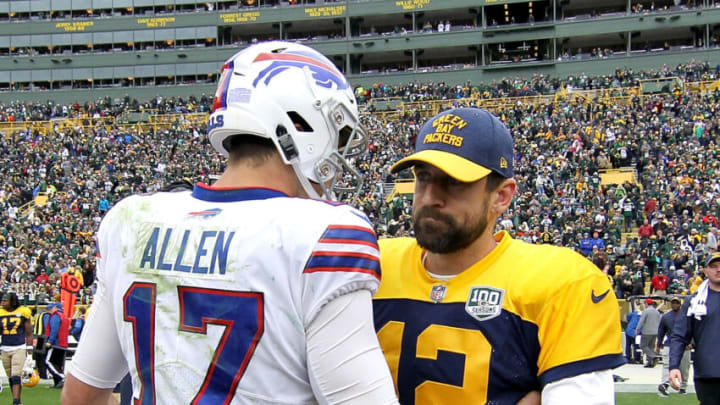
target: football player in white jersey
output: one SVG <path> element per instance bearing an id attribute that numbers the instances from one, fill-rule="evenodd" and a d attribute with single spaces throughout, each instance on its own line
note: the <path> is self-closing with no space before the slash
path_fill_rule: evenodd
<path id="1" fill-rule="evenodd" d="M 213 186 L 198 184 L 191 190 L 127 197 L 109 211 L 98 230 L 98 290 L 83 336 L 70 366 L 61 401 L 64 405 L 109 404 L 112 387 L 130 372 L 135 405 L 188 404 L 398 404 L 391 377 L 373 329 L 371 297 L 379 286 L 380 272 L 376 237 L 365 215 L 349 206 L 320 200 L 333 198 L 340 188 L 334 183 L 341 177 L 358 190 L 362 182 L 348 159 L 364 149 L 366 139 L 350 84 L 329 60 L 309 47 L 282 41 L 254 45 L 233 56 L 224 64 L 207 129 L 211 146 L 229 159 L 224 173 Z"/>

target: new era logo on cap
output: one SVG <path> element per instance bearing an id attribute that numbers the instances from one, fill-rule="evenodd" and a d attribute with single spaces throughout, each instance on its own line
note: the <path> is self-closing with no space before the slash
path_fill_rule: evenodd
<path id="1" fill-rule="evenodd" d="M 513 140 L 505 125 L 496 117 L 487 111 L 479 108 L 457 108 L 442 112 L 426 122 L 417 137 L 415 153 L 396 163 L 391 170 L 395 172 L 414 165 L 418 161 L 428 163 L 439 168 L 452 177 L 464 182 L 474 182 L 494 172 L 506 178 L 513 177 Z"/>

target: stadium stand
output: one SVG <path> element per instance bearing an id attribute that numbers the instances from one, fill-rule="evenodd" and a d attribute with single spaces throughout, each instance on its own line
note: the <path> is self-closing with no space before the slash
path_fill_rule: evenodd
<path id="1" fill-rule="evenodd" d="M 720 122 L 713 113 L 720 108 L 720 90 L 709 91 L 719 72 L 704 63 L 677 66 L 662 73 L 617 71 L 615 77 L 633 76 L 627 82 L 637 84 L 637 78 L 661 74 L 683 78 L 683 85 L 660 93 L 643 94 L 638 87 L 614 88 L 609 77 L 588 77 L 588 82 L 607 83 L 606 87 L 583 91 L 578 99 L 561 92 L 510 97 L 506 81 L 480 87 L 416 83 L 406 86 L 378 85 L 366 90 L 356 89 L 363 97 L 364 121 L 373 136 L 368 153 L 355 162 L 366 176 L 365 190 L 358 203 L 376 225 L 379 235 L 390 236 L 410 234 L 411 173 L 401 173 L 398 178 L 389 174 L 389 166 L 410 149 L 423 118 L 442 109 L 460 105 L 477 105 L 492 109 L 506 122 L 516 140 L 519 192 L 513 207 L 498 225 L 530 243 L 551 243 L 569 246 L 587 255 L 614 280 L 619 297 L 631 295 L 633 275 L 647 282 L 660 269 L 668 273 L 673 266 L 676 292 L 691 290 L 689 282 L 706 254 L 717 249 L 717 218 L 720 214 L 717 145 Z M 119 199 L 131 193 L 152 191 L 181 178 L 212 183 L 212 175 L 222 171 L 221 160 L 211 151 L 203 135 L 210 101 L 207 97 L 182 99 L 158 97 L 142 102 L 127 97 L 70 104 L 16 102 L 0 105 L 2 116 L 0 145 L 4 183 L 0 195 L 2 223 L 0 241 L 3 289 L 15 289 L 26 304 L 47 303 L 58 299 L 58 275 L 73 266 L 82 270 L 87 288 L 80 293 L 80 303 L 89 303 L 93 292 L 94 245 L 93 234 L 103 214 Z M 374 111 L 375 99 L 395 97 L 397 110 Z M 472 98 L 483 93 L 501 98 Z M 707 79 L 704 83 L 686 81 L 697 78 Z M 559 81 L 556 88 L 566 88 L 565 81 Z M 516 80 L 515 88 L 529 85 Z"/>

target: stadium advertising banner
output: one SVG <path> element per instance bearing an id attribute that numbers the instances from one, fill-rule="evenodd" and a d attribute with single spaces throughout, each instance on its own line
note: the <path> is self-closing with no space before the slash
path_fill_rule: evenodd
<path id="1" fill-rule="evenodd" d="M 484 0 L 480 3 L 482 3 L 482 5 L 494 5 L 510 3 L 526 3 L 533 0 Z"/>
<path id="2" fill-rule="evenodd" d="M 305 12 L 307 16 L 314 18 L 321 17 L 331 17 L 344 16 L 348 7 L 344 5 L 340 5 L 338 6 L 309 7 L 305 7 Z"/>
<path id="3" fill-rule="evenodd" d="M 137 24 L 144 26 L 148 28 L 156 28 L 165 27 L 169 24 L 173 25 L 176 21 L 176 17 L 151 17 L 147 18 L 137 18 Z"/>
<path id="4" fill-rule="evenodd" d="M 225 24 L 229 24 L 251 22 L 255 22 L 260 17 L 261 13 L 260 11 L 248 11 L 244 12 L 240 12 L 224 13 L 219 14 L 220 20 Z"/>
<path id="5" fill-rule="evenodd" d="M 399 7 L 403 10 L 412 10 L 423 9 L 426 5 L 430 4 L 431 0 L 395 0 L 395 5 Z"/>
<path id="6" fill-rule="evenodd" d="M 418 10 L 426 8 L 426 6 L 430 7 L 435 6 L 441 6 L 441 2 L 438 0 L 396 0 L 394 3 L 396 7 L 397 7 L 403 10 Z M 510 3 L 526 3 L 533 0 L 481 0 L 479 5 L 492 5 Z"/>
<path id="7" fill-rule="evenodd" d="M 65 32 L 85 31 L 87 27 L 94 27 L 94 21 L 77 21 L 75 22 L 59 22 L 55 24 L 55 28 Z"/>

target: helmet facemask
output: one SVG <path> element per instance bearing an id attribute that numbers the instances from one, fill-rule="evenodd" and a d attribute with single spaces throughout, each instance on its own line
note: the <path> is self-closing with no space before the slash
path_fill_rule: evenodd
<path id="1" fill-rule="evenodd" d="M 308 177 L 321 187 L 322 195 L 307 193 L 314 198 L 324 198 L 336 201 L 344 200 L 350 203 L 354 203 L 363 184 L 363 177 L 354 166 L 354 158 L 362 154 L 367 150 L 368 136 L 356 117 L 341 103 L 328 104 L 327 108 L 320 106 L 326 116 L 326 122 L 330 123 L 330 130 L 337 142 L 336 148 L 325 157 L 317 162 L 314 166 L 312 176 L 303 175 Z M 314 192 L 314 188 L 310 191 Z"/>

